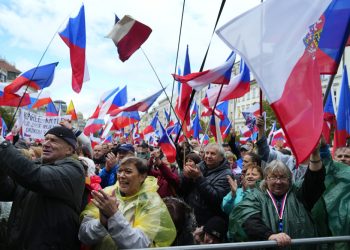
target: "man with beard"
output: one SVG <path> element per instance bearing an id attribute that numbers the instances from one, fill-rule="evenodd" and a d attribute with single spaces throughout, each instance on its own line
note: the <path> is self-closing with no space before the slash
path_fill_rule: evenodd
<path id="1" fill-rule="evenodd" d="M 101 169 L 104 168 L 106 161 L 105 154 L 104 156 L 102 145 L 96 145 L 93 150 L 93 160 L 96 166 L 96 174 L 98 175 Z"/>

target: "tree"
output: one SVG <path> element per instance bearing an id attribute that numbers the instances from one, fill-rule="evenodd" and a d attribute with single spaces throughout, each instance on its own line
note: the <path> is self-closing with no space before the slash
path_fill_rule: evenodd
<path id="1" fill-rule="evenodd" d="M 280 127 L 280 125 L 278 120 L 274 112 L 269 104 L 266 100 L 264 100 L 262 101 L 263 107 L 263 111 L 267 112 L 266 113 L 266 129 L 269 131 L 274 121 L 276 121 L 276 125 L 279 129 Z"/>
<path id="2" fill-rule="evenodd" d="M 4 120 L 7 126 L 9 127 L 14 113 L 14 108 L 10 107 L 0 107 L 0 115 Z"/>

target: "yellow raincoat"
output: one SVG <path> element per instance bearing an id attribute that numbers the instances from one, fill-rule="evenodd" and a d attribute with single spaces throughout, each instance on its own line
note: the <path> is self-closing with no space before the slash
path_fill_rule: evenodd
<path id="1" fill-rule="evenodd" d="M 116 195 L 119 202 L 119 210 L 130 224 L 133 228 L 137 228 L 145 233 L 149 239 L 151 243 L 150 247 L 163 247 L 171 245 L 176 236 L 176 229 L 166 206 L 160 197 L 157 192 L 158 187 L 157 183 L 157 179 L 151 176 L 148 176 L 138 192 L 134 195 L 129 197 L 124 197 L 120 195 L 118 182 L 113 186 L 108 187 L 103 190 L 108 194 L 112 194 L 113 189 L 116 189 Z M 93 248 L 102 250 L 107 249 L 118 249 L 110 235 L 107 235 L 101 242 Z M 81 214 L 81 221 L 85 215 L 98 219 L 99 217 L 99 210 L 91 201 Z"/>

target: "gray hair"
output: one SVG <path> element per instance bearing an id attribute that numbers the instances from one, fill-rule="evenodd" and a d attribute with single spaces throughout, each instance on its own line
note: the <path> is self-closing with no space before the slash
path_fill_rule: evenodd
<path id="1" fill-rule="evenodd" d="M 270 162 L 269 162 L 264 169 L 264 180 L 260 183 L 260 187 L 262 190 L 266 190 L 267 188 L 266 178 L 267 178 L 269 174 L 274 173 L 282 173 L 282 174 L 287 176 L 290 186 L 292 183 L 293 176 L 291 171 L 290 170 L 282 161 L 278 160 L 274 160 Z"/>
<path id="2" fill-rule="evenodd" d="M 225 156 L 225 151 L 223 147 L 219 144 L 215 143 L 210 143 L 205 147 L 205 151 L 209 148 L 216 148 L 217 150 L 217 152 L 224 160 Z"/>

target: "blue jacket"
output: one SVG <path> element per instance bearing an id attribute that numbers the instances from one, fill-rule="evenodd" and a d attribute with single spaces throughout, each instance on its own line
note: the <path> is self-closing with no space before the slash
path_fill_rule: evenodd
<path id="1" fill-rule="evenodd" d="M 114 185 L 116 183 L 117 179 L 117 172 L 119 168 L 119 166 L 118 164 L 114 166 L 109 172 L 104 168 L 100 171 L 99 175 L 101 179 L 101 184 L 100 184 L 102 188 L 104 188 L 108 186 Z"/>

